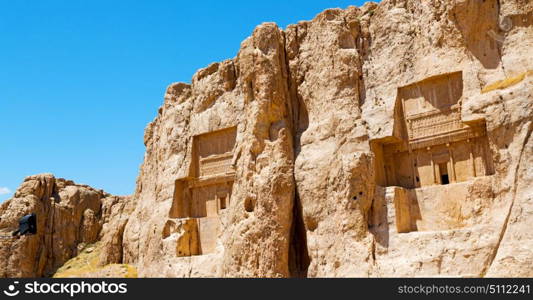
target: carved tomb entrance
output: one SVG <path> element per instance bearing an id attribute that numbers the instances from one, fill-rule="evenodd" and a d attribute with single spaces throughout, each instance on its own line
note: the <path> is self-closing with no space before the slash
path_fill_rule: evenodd
<path id="1" fill-rule="evenodd" d="M 193 137 L 192 156 L 189 176 L 176 180 L 175 185 L 174 200 L 169 215 L 170 219 L 178 219 L 193 222 L 195 227 L 193 235 L 198 235 L 197 239 L 193 237 L 190 239 L 198 241 L 199 247 L 189 255 L 199 255 L 213 252 L 216 246 L 216 242 L 220 227 L 220 221 L 219 214 L 230 205 L 235 172 L 232 164 L 233 154 L 236 138 L 236 127 L 232 127 L 203 134 Z"/>

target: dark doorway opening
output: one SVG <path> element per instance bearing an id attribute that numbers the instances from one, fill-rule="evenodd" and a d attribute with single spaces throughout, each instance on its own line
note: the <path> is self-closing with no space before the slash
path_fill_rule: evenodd
<path id="1" fill-rule="evenodd" d="M 226 201 L 226 197 L 221 197 L 219 198 L 220 200 L 220 209 L 226 209 L 227 205 Z"/>
<path id="2" fill-rule="evenodd" d="M 447 166 L 447 163 L 440 163 L 439 166 L 439 170 L 441 182 L 442 185 L 446 185 L 450 183 L 449 178 Z"/>
<path id="3" fill-rule="evenodd" d="M 449 179 L 448 175 L 442 175 L 441 178 L 441 183 L 444 185 L 446 185 L 450 183 L 449 180 Z"/>

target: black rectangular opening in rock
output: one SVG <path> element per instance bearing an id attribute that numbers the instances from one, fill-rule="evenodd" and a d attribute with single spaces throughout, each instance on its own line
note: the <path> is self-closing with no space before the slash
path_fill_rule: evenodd
<path id="1" fill-rule="evenodd" d="M 447 163 L 443 163 L 439 164 L 439 170 L 441 182 L 442 185 L 446 185 L 450 183 L 449 178 L 448 172 Z"/>

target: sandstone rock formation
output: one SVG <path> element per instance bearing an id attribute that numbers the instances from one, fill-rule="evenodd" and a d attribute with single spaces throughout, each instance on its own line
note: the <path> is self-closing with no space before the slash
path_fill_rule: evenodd
<path id="1" fill-rule="evenodd" d="M 272 23 L 263 23 L 242 43 L 237 57 L 197 71 L 190 84 L 176 82 L 168 87 L 156 118 L 145 129 L 146 156 L 131 199 L 96 196 L 94 207 L 81 222 L 84 233 L 72 234 L 68 247 L 95 239 L 97 232 L 107 248 L 100 258 L 102 264 L 121 263 L 135 265 L 141 277 L 377 277 L 434 276 L 474 277 L 491 276 L 533 276 L 533 176 L 532 171 L 533 87 L 533 2 L 526 0 L 436 0 L 428 1 L 387 0 L 358 7 L 325 10 L 310 21 L 302 21 L 283 30 Z M 54 255 L 58 259 L 24 267 L 41 275 L 57 266 L 76 251 Z M 39 248 L 31 253 L 50 251 Z M 83 212 L 87 206 L 72 209 Z M 8 267 L 22 262 L 9 262 Z M 12 211 L 3 206 L 1 212 Z"/>
<path id="2" fill-rule="evenodd" d="M 531 225 L 531 167 L 532 81 L 533 5 L 527 1 L 423 1 L 389 0 L 357 7 L 326 10 L 314 19 L 281 29 L 271 23 L 262 24 L 243 42 L 236 58 L 212 65 L 195 73 L 191 84 L 179 83 L 169 85 L 157 117 L 145 130 L 147 152 L 134 197 L 138 202 L 124 233 L 124 261 L 137 264 L 141 276 L 174 277 L 262 276 L 266 277 L 423 276 L 532 276 Z M 221 131 L 235 132 L 224 136 Z"/>
<path id="3" fill-rule="evenodd" d="M 111 260 L 119 260 L 121 256 L 121 236 L 123 228 L 123 219 L 117 214 L 128 211 L 122 208 L 127 203 L 133 203 L 126 197 L 117 197 L 84 185 L 78 185 L 71 181 L 54 177 L 51 173 L 27 177 L 11 199 L 3 203 L 0 207 L 0 235 L 4 237 L 10 237 L 13 230 L 18 227 L 19 218 L 32 212 L 37 215 L 38 230 L 36 235 L 24 236 L 17 238 L 0 238 L 0 277 L 33 277 L 50 276 L 69 259 L 77 255 L 79 251 L 87 245 L 100 240 L 104 241 L 105 256 L 101 258 L 103 264 L 107 264 Z"/>

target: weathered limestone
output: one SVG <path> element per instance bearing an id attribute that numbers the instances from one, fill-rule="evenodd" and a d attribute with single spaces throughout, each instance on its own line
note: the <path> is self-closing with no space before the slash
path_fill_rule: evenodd
<path id="1" fill-rule="evenodd" d="M 384 1 L 355 8 L 326 10 L 311 21 L 301 22 L 282 31 L 272 23 L 262 24 L 243 42 L 236 58 L 197 71 L 190 85 L 180 83 L 169 86 L 157 118 L 146 129 L 147 153 L 134 197 L 139 203 L 127 226 L 124 236 L 125 262 L 137 264 L 141 276 L 238 276 L 303 276 L 314 277 L 369 276 L 472 276 L 501 275 L 510 264 L 519 269 L 509 274 L 531 275 L 532 252 L 523 247 L 513 258 L 513 238 L 531 246 L 531 237 L 520 233 L 529 222 L 525 210 L 532 193 L 523 166 L 530 152 L 526 151 L 531 131 L 531 62 L 527 49 L 533 42 L 530 4 L 523 1 Z M 199 140 L 235 127 L 231 146 L 208 141 L 213 150 L 203 157 Z M 515 74 L 527 74 L 514 77 L 508 85 L 504 79 Z"/>
<path id="2" fill-rule="evenodd" d="M 193 137 L 193 143 L 191 156 L 193 157 L 187 177 L 176 179 L 173 202 L 168 217 L 178 219 L 195 218 L 182 223 L 194 228 L 187 229 L 193 236 L 185 238 L 188 240 L 193 239 L 194 246 L 187 246 L 195 250 L 178 251 L 179 256 L 196 255 L 210 253 L 215 250 L 217 238 L 221 227 L 219 216 L 220 211 L 226 209 L 230 202 L 235 172 L 232 165 L 233 152 L 236 134 L 236 127 L 233 127 L 200 135 Z M 176 223 L 170 220 L 165 226 Z M 164 233 L 166 239 L 170 234 Z M 179 239 L 180 244 L 183 239 Z"/>
<path id="3" fill-rule="evenodd" d="M 36 235 L 24 236 L 18 239 L 8 238 L 0 239 L 0 277 L 31 277 L 50 276 L 69 259 L 77 255 L 82 248 L 101 239 L 105 241 L 104 245 L 105 253 L 101 259 L 102 264 L 120 261 L 122 249 L 121 233 L 119 228 L 109 228 L 115 223 L 117 207 L 125 203 L 127 198 L 113 196 L 85 185 L 77 185 L 71 181 L 56 178 L 49 173 L 27 177 L 17 190 L 13 198 L 3 203 L 0 207 L 0 231 L 2 236 L 10 236 L 13 229 L 18 227 L 18 219 L 26 214 L 33 213 L 37 214 L 38 230 Z"/>
<path id="4" fill-rule="evenodd" d="M 289 276 L 288 259 L 294 189 L 292 170 L 293 154 L 290 113 L 283 34 L 274 24 L 267 24 L 257 29 L 252 37 L 244 42 L 237 59 L 208 67 L 195 75 L 191 86 L 177 84 L 170 87 L 159 116 L 148 128 L 145 137 L 148 152 L 142 169 L 136 196 L 139 203 L 125 230 L 125 261 L 138 263 L 141 276 Z M 161 249 L 168 239 L 180 240 L 178 231 L 170 235 L 163 241 L 161 237 L 167 218 L 181 220 L 195 218 L 200 251 L 186 251 L 176 257 L 176 251 L 161 253 Z M 209 139 L 216 134 L 227 135 L 215 141 Z M 194 256 L 185 258 L 185 252 Z"/>
<path id="5" fill-rule="evenodd" d="M 463 86 L 461 73 L 453 73 L 432 78 L 403 87 L 398 90 L 398 100 L 396 104 L 395 121 L 393 136 L 373 141 L 376 157 L 377 177 L 378 184 L 385 186 L 402 186 L 408 188 L 414 188 L 437 184 L 446 184 L 466 181 L 475 177 L 493 174 L 492 156 L 488 145 L 484 120 L 478 120 L 469 124 L 462 122 L 460 104 Z"/>
<path id="6" fill-rule="evenodd" d="M 328 9 L 309 21 L 303 21 L 282 30 L 272 23 L 261 24 L 242 44 L 237 57 L 197 71 L 190 84 L 174 83 L 168 87 L 156 118 L 145 129 L 146 153 L 134 194 L 126 201 L 105 197 L 101 210 L 81 211 L 76 221 L 82 223 L 81 241 L 101 239 L 109 250 L 100 257 L 102 262 L 134 264 L 142 277 L 272 277 L 533 276 L 532 194 L 533 188 L 531 132 L 533 128 L 533 2 L 525 0 L 486 0 L 426 1 L 388 0 L 345 9 Z"/>

